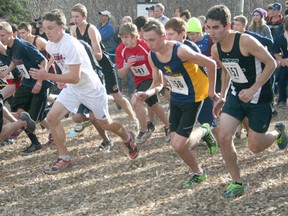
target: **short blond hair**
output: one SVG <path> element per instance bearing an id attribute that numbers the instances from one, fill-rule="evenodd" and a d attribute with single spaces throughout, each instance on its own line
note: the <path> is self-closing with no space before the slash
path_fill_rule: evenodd
<path id="1" fill-rule="evenodd" d="M 240 16 L 236 16 L 233 18 L 234 22 L 237 21 L 241 23 L 246 27 L 248 23 L 248 21 L 246 17 L 242 15 L 238 15 Z"/>
<path id="2" fill-rule="evenodd" d="M 87 17 L 88 11 L 87 13 L 87 8 L 82 4 L 78 3 L 71 8 L 71 12 L 79 12 L 82 16 L 83 17 Z"/>
<path id="3" fill-rule="evenodd" d="M 152 19 L 149 19 L 143 27 L 143 30 L 144 32 L 155 31 L 156 34 L 161 36 L 166 34 L 166 31 L 164 25 L 159 21 L 154 18 L 150 18 Z"/>
<path id="4" fill-rule="evenodd" d="M 138 38 L 139 36 L 137 26 L 135 24 L 128 22 L 130 23 L 126 23 L 122 25 L 121 26 L 119 30 L 119 33 L 118 33 L 120 36 L 128 34 L 131 34 L 133 37 Z"/>
<path id="5" fill-rule="evenodd" d="M 4 21 L 5 22 L 1 22 L 0 25 L 0 30 L 4 30 L 8 33 L 12 33 L 13 32 L 12 27 L 9 23 Z"/>

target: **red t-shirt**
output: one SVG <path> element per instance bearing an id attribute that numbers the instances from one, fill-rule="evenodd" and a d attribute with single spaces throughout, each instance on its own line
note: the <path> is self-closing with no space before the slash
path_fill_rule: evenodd
<path id="1" fill-rule="evenodd" d="M 123 67 L 126 63 L 128 59 L 132 55 L 136 57 L 137 61 L 136 62 L 130 69 L 131 72 L 134 77 L 134 82 L 136 87 L 143 81 L 148 79 L 152 79 L 152 70 L 148 60 L 148 55 L 150 51 L 149 47 L 143 39 L 137 39 L 137 44 L 134 48 L 130 49 L 131 48 L 126 48 L 122 42 L 117 48 L 116 51 L 116 67 L 119 69 Z"/>

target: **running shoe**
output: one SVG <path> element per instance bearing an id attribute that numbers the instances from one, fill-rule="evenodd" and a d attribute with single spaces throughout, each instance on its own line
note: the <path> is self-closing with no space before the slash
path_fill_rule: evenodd
<path id="1" fill-rule="evenodd" d="M 20 117 L 21 120 L 26 121 L 26 125 L 25 128 L 27 132 L 32 133 L 34 132 L 36 128 L 36 124 L 35 121 L 32 120 L 30 116 L 27 112 L 21 112 Z"/>
<path id="2" fill-rule="evenodd" d="M 183 182 L 180 186 L 180 189 L 190 188 L 191 187 L 197 183 L 200 183 L 206 181 L 207 177 L 207 175 L 204 171 L 202 175 L 200 175 L 194 174 L 187 182 Z"/>
<path id="3" fill-rule="evenodd" d="M 151 133 L 155 131 L 155 126 L 152 122 L 148 121 L 147 124 L 147 128 Z"/>
<path id="4" fill-rule="evenodd" d="M 15 139 L 20 135 L 23 130 L 24 129 L 19 129 L 17 130 L 12 134 L 9 136 L 9 139 Z"/>
<path id="5" fill-rule="evenodd" d="M 55 174 L 63 171 L 69 169 L 67 168 L 71 168 L 73 166 L 71 160 L 67 161 L 63 160 L 62 158 L 58 158 L 58 160 L 52 164 L 45 167 L 44 169 L 44 173 L 47 174 Z"/>
<path id="6" fill-rule="evenodd" d="M 103 141 L 98 148 L 97 151 L 104 151 L 104 150 L 108 152 L 112 149 L 114 145 L 112 141 L 108 140 L 109 141 Z"/>
<path id="7" fill-rule="evenodd" d="M 285 149 L 288 143 L 288 137 L 286 131 L 286 129 L 284 123 L 280 122 L 275 125 L 275 128 L 280 134 L 276 140 L 278 145 L 279 149 Z"/>
<path id="8" fill-rule="evenodd" d="M 241 184 L 235 182 L 231 182 L 227 188 L 223 195 L 224 198 L 235 198 L 243 195 L 244 194 L 245 186 L 242 182 Z"/>
<path id="9" fill-rule="evenodd" d="M 43 143 L 43 147 L 49 147 L 54 144 L 55 144 L 51 133 L 50 132 L 48 136 L 48 140 L 44 145 Z"/>
<path id="10" fill-rule="evenodd" d="M 136 144 L 142 144 L 146 142 L 152 134 L 150 134 L 152 133 L 148 130 L 144 132 L 140 131 L 136 139 Z"/>
<path id="11" fill-rule="evenodd" d="M 34 144 L 32 143 L 31 145 L 26 148 L 22 151 L 22 154 L 29 154 L 37 151 L 42 149 L 42 145 L 40 143 L 36 144 Z"/>
<path id="12" fill-rule="evenodd" d="M 205 123 L 200 126 L 205 129 L 206 129 L 206 133 L 202 138 L 202 140 L 206 142 L 208 150 L 209 153 L 213 155 L 215 155 L 217 151 L 217 142 L 215 138 L 212 133 L 210 126 L 208 123 Z"/>
<path id="13" fill-rule="evenodd" d="M 88 120 L 86 121 L 80 122 L 76 124 L 75 129 L 74 127 L 75 132 L 79 132 L 77 133 L 84 131 L 85 128 L 91 126 L 92 124 L 90 120 Z"/>
<path id="14" fill-rule="evenodd" d="M 130 137 L 130 142 L 129 140 L 126 144 L 125 142 L 124 144 L 128 150 L 129 156 L 133 159 L 134 159 L 138 156 L 138 152 L 137 145 L 135 142 L 135 137 L 133 132 L 131 131 L 126 132 L 128 133 Z"/>

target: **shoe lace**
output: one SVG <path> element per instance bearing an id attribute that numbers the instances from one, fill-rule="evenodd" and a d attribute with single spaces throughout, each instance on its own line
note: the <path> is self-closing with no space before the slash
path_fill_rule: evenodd
<path id="1" fill-rule="evenodd" d="M 209 134 L 207 136 L 206 134 L 203 138 L 203 140 L 207 143 L 209 148 L 214 144 L 214 140 L 212 136 Z"/>

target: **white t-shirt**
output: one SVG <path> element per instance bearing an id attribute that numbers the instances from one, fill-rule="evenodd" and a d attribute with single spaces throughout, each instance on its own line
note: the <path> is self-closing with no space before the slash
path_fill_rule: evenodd
<path id="1" fill-rule="evenodd" d="M 46 45 L 46 51 L 52 56 L 54 56 L 55 61 L 61 70 L 63 75 L 64 74 L 69 72 L 69 65 L 81 64 L 81 76 L 79 82 L 76 84 L 66 84 L 75 90 L 85 94 L 90 92 L 95 89 L 99 88 L 99 90 L 102 89 L 102 84 L 98 76 L 93 69 L 88 55 L 83 45 L 75 38 L 65 33 L 61 40 L 56 43 L 48 41 Z"/>

